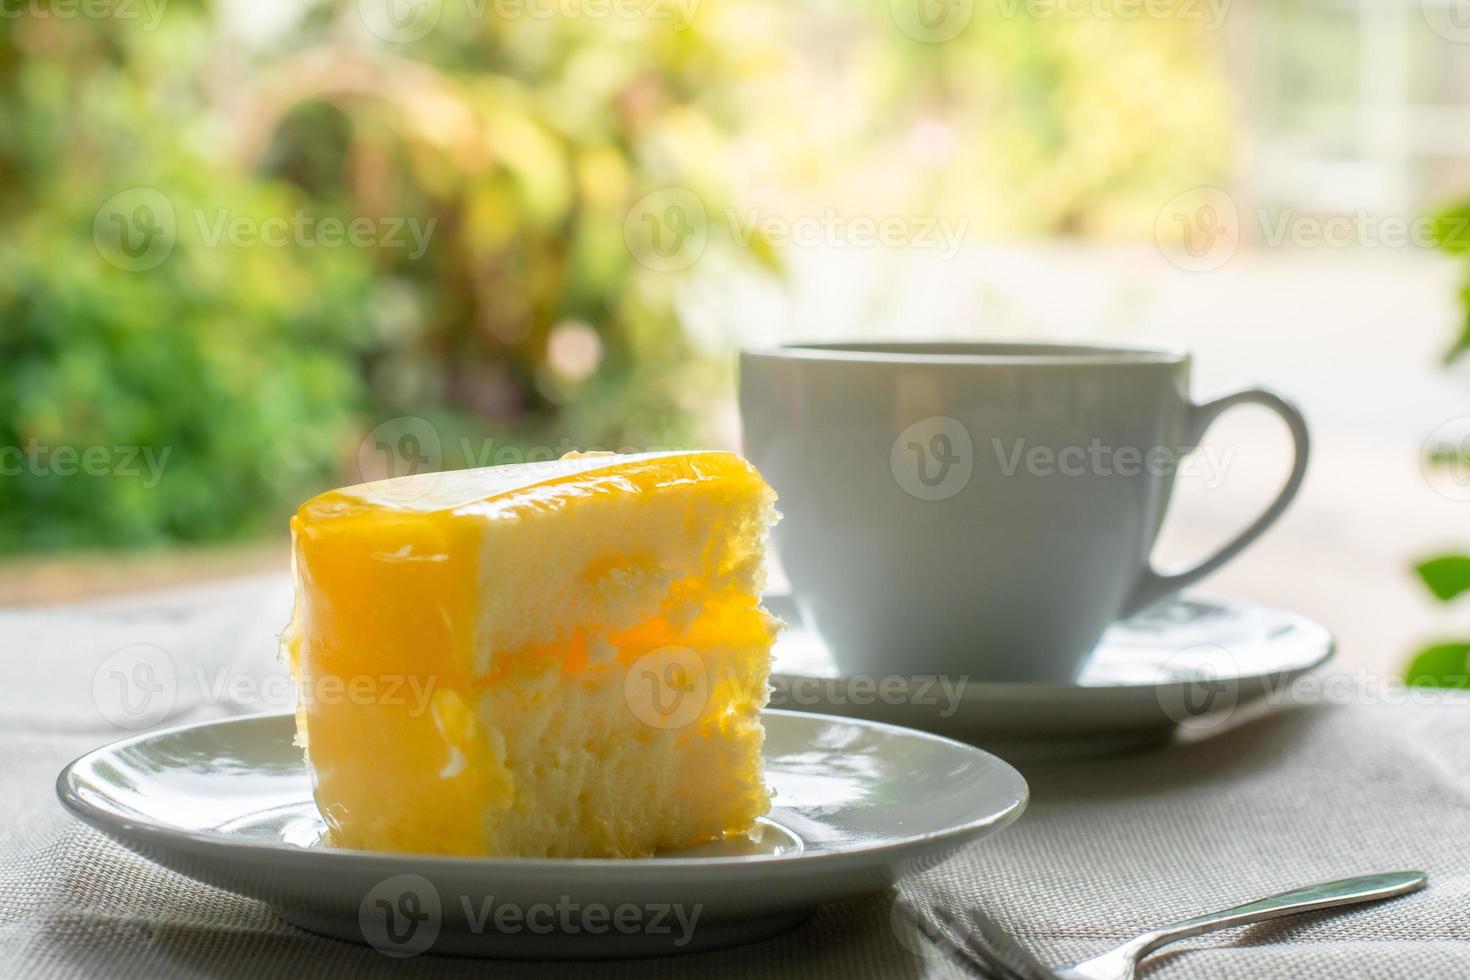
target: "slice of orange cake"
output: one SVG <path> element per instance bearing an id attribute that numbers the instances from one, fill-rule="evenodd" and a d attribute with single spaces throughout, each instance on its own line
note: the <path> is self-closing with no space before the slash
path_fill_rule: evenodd
<path id="1" fill-rule="evenodd" d="M 571 454 L 562 460 L 404 477 L 327 492 L 305 503 L 292 521 L 295 609 L 283 641 L 298 688 L 297 726 L 331 844 L 348 848 L 475 855 L 638 856 L 748 831 L 770 804 L 760 767 L 761 723 L 776 621 L 760 607 L 765 540 L 775 517 L 774 494 L 751 465 L 732 453 Z"/>

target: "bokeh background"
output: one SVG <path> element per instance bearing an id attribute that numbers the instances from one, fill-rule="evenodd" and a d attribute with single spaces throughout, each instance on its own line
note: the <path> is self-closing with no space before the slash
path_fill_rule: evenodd
<path id="1" fill-rule="evenodd" d="M 1270 537 L 1210 583 L 1210 590 L 1304 610 L 1338 631 L 1347 662 L 1396 671 L 1427 647 L 1413 674 L 1464 680 L 1470 563 L 1451 560 L 1470 540 L 1470 384 L 1456 356 L 1470 336 L 1463 255 L 1470 246 L 1470 5 L 1448 0 L 19 0 L 0 6 L 0 603 L 48 602 L 285 567 L 285 519 L 300 500 L 326 487 L 409 470 L 550 458 L 570 449 L 738 446 L 730 354 L 741 345 L 842 337 L 1052 337 L 1182 343 L 1197 352 L 1196 394 L 1259 381 L 1294 396 L 1314 424 L 1316 459 L 1300 502 Z M 1286 439 L 1269 418 L 1242 413 L 1210 435 L 1222 468 L 1187 476 L 1159 557 L 1197 555 L 1249 517 L 1286 471 Z"/>

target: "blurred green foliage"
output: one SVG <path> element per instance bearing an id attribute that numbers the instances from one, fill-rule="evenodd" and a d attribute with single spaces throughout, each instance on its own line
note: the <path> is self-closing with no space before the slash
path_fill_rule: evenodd
<path id="1" fill-rule="evenodd" d="M 1033 18 L 1024 5 L 982 0 L 960 36 L 938 45 L 904 32 L 888 0 L 835 5 L 757 0 L 648 4 L 655 16 L 553 16 L 567 4 L 441 4 L 431 31 L 386 39 L 371 2 L 336 0 L 256 7 L 246 0 L 170 0 L 157 19 L 57 17 L 31 4 L 0 28 L 0 444 L 0 550 L 215 539 L 276 528 L 294 503 L 323 487 L 397 471 L 364 436 L 391 418 L 423 419 L 439 442 L 442 467 L 547 455 L 568 447 L 651 448 L 702 442 L 708 406 L 728 394 L 728 358 L 681 327 L 679 289 L 719 261 L 694 265 L 705 250 L 749 269 L 780 272 L 780 252 L 759 235 L 740 242 L 725 217 L 738 204 L 868 214 L 965 214 L 982 237 L 1042 233 L 1150 236 L 1160 200 L 1219 177 L 1228 155 L 1228 108 L 1220 75 L 1199 25 L 1163 17 L 1131 22 Z M 368 241 L 330 245 L 323 230 L 329 222 L 367 222 Z M 279 240 L 262 240 L 268 226 L 301 220 Z M 156 479 L 130 449 L 164 461 Z"/>
<path id="2" fill-rule="evenodd" d="M 543 445 L 632 447 L 689 443 L 695 437 L 678 390 L 704 380 L 672 317 L 672 278 L 638 265 L 624 242 L 623 220 L 632 199 L 667 182 L 697 186 L 707 201 L 722 194 L 702 156 L 716 129 L 667 90 L 716 75 L 718 56 L 701 50 L 698 32 L 667 35 L 670 43 L 520 22 L 545 34 L 535 46 L 506 36 L 498 21 L 443 26 L 417 51 L 339 39 L 356 17 L 355 4 L 322 5 L 263 66 L 220 65 L 209 10 L 176 2 L 153 30 L 106 20 L 19 17 L 0 22 L 0 209 L 10 232 L 0 244 L 0 469 L 0 550 L 214 539 L 278 525 L 289 506 L 328 485 L 379 475 L 357 441 L 381 419 L 410 414 L 431 420 L 445 450 L 439 466 L 465 466 L 496 446 L 534 454 Z M 319 235 L 324 220 L 371 220 L 369 247 L 325 247 Z M 268 241 L 269 221 L 298 217 L 307 231 Z M 441 69 L 404 55 L 417 54 L 447 66 L 499 65 L 506 73 Z M 569 368 L 548 355 L 558 333 L 572 341 Z M 617 103 L 641 85 L 641 102 L 623 110 Z M 92 448 L 91 466 L 72 459 Z"/>
<path id="3" fill-rule="evenodd" d="M 337 475 L 342 441 L 352 438 L 364 393 L 352 359 L 361 348 L 371 282 L 363 263 L 344 252 L 267 247 L 207 248 L 182 220 L 170 255 L 154 268 L 134 272 L 110 262 L 93 229 L 106 200 L 115 193 L 165 186 L 175 215 L 218 208 L 259 214 L 291 209 L 303 196 L 285 185 L 255 181 L 207 150 L 208 120 L 180 53 L 200 47 L 200 19 L 166 18 L 155 32 L 119 31 L 106 22 L 10 19 L 0 22 L 0 209 L 7 231 L 0 248 L 0 550 L 219 538 L 256 530 L 277 503 Z"/>
<path id="4" fill-rule="evenodd" d="M 1405 679 L 1412 686 L 1470 688 L 1470 641 L 1449 641 L 1429 644 L 1414 654 L 1405 670 Z M 1450 602 L 1470 590 L 1470 555 L 1446 554 L 1422 560 L 1415 565 L 1415 571 L 1430 593 L 1443 602 Z M 1436 215 L 1435 234 L 1439 248 L 1452 255 L 1463 255 L 1470 251 L 1470 202 L 1460 202 Z M 1445 353 L 1446 363 L 1458 360 L 1470 347 L 1470 285 L 1460 290 L 1464 319 L 1458 333 Z M 1428 466 L 1460 470 L 1470 466 L 1463 446 L 1437 446 L 1425 461 Z"/>
<path id="5" fill-rule="evenodd" d="M 1405 679 L 1410 685 L 1422 687 L 1455 688 L 1470 688 L 1470 642 L 1443 642 L 1428 645 L 1416 653 L 1405 672 Z"/>
<path id="6" fill-rule="evenodd" d="M 1446 555 L 1422 561 L 1415 568 L 1421 579 L 1438 600 L 1449 601 L 1470 590 L 1470 556 L 1454 555 Z"/>
<path id="7" fill-rule="evenodd" d="M 1470 688 L 1470 642 L 1462 641 L 1433 642 L 1416 652 L 1405 671 L 1405 679 L 1412 686 Z M 1416 571 L 1426 586 L 1439 600 L 1448 602 L 1470 590 L 1470 556 L 1446 555 L 1425 560 L 1416 565 Z"/>
<path id="8" fill-rule="evenodd" d="M 1433 233 L 1437 247 L 1450 255 L 1463 256 L 1470 252 L 1470 201 L 1462 201 L 1444 210 L 1435 216 Z M 1452 363 L 1470 350 L 1470 282 L 1460 288 L 1462 318 L 1458 332 L 1444 354 L 1446 363 Z"/>

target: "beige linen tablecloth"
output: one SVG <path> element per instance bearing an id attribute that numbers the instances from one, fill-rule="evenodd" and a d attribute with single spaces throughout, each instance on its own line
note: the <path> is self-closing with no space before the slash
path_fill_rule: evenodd
<path id="1" fill-rule="evenodd" d="M 1194 940 L 1157 955 L 1145 976 L 1161 978 L 1470 978 L 1470 702 L 1456 698 L 1432 705 L 1374 705 L 1370 695 L 1351 705 L 1284 708 L 1156 752 L 1102 760 L 1020 765 L 1034 792 L 1030 809 L 1014 827 L 901 886 L 916 902 L 984 909 L 1045 960 L 1064 961 L 1096 953 L 1150 925 L 1322 880 L 1418 866 L 1431 874 L 1428 892 L 1344 914 L 1303 917 Z M 527 977 L 589 975 L 589 967 L 440 958 L 390 959 L 366 947 L 316 937 L 281 923 L 268 908 L 154 866 L 68 817 L 53 797 L 54 776 L 72 757 L 126 733 L 107 720 L 106 692 L 93 690 L 99 664 L 138 643 L 161 647 L 178 667 L 179 693 L 167 723 L 286 707 L 272 643 L 289 603 L 283 580 L 271 577 L 92 605 L 0 611 L 0 732 L 5 820 L 0 825 L 0 973 L 26 977 Z M 664 959 L 599 963 L 594 973 L 617 977 L 946 977 L 967 975 L 964 967 L 893 919 L 891 891 L 830 906 L 790 933 L 743 948 Z M 228 677 L 255 677 L 259 683 L 219 686 Z"/>

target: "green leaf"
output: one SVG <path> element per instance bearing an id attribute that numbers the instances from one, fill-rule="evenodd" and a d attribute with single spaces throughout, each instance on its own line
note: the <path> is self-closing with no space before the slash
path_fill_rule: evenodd
<path id="1" fill-rule="evenodd" d="M 1470 643 L 1458 642 L 1450 642 L 1430 645 L 1417 653 L 1405 671 L 1405 680 L 1410 686 L 1470 689 Z"/>
<path id="2" fill-rule="evenodd" d="M 1440 600 L 1448 601 L 1470 590 L 1470 556 L 1458 555 L 1446 555 L 1427 560 L 1417 565 L 1416 570 L 1431 592 Z"/>
<path id="3" fill-rule="evenodd" d="M 1458 334 L 1443 357 L 1444 363 L 1448 365 L 1455 362 L 1470 349 L 1470 286 L 1462 286 L 1459 295 L 1463 312 L 1461 318 Z"/>
<path id="4" fill-rule="evenodd" d="M 1470 251 L 1470 201 L 1464 201 L 1436 215 L 1434 219 L 1432 232 L 1436 245 L 1441 249 L 1452 254 L 1462 254 Z"/>

